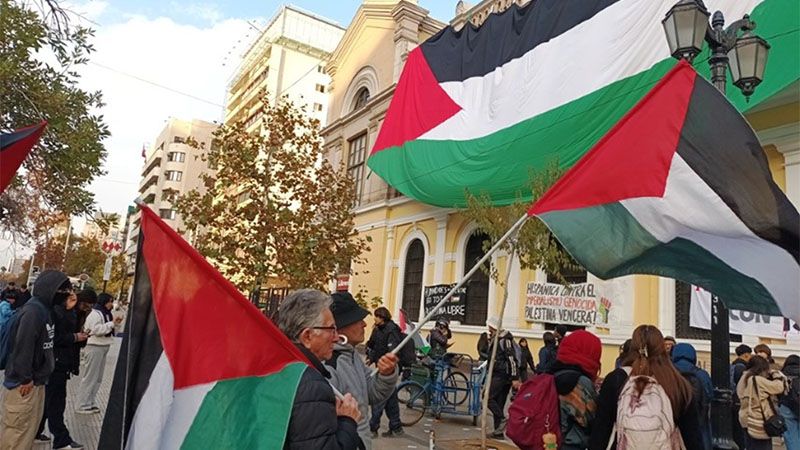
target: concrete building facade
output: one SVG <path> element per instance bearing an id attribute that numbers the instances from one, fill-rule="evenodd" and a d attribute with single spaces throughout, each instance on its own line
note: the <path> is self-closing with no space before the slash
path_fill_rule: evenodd
<path id="1" fill-rule="evenodd" d="M 183 195 L 195 189 L 202 193 L 205 189 L 200 175 L 209 172 L 208 164 L 201 157 L 212 145 L 214 131 L 218 128 L 216 124 L 196 119 L 188 121 L 171 117 L 150 148 L 146 150 L 146 156 L 138 192 L 141 199 L 170 226 L 179 232 L 183 233 L 183 222 L 170 200 L 172 194 Z M 126 248 L 128 254 L 135 254 L 139 230 L 140 212 L 136 211 L 130 223 Z M 187 144 L 187 138 L 191 138 L 198 143 L 199 149 Z"/>
<path id="2" fill-rule="evenodd" d="M 229 84 L 224 119 L 225 123 L 244 121 L 247 131 L 253 132 L 260 130 L 261 117 L 261 97 L 265 91 L 270 102 L 284 96 L 299 106 L 305 106 L 307 113 L 324 125 L 328 110 L 328 85 L 331 79 L 324 71 L 326 63 L 344 33 L 344 29 L 334 22 L 293 6 L 286 5 L 280 8 L 265 29 L 248 50 Z"/>

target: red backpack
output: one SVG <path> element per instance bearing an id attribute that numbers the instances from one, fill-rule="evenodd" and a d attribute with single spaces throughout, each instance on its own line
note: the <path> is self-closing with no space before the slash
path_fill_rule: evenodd
<path id="1" fill-rule="evenodd" d="M 508 419 L 506 434 L 521 450 L 543 450 L 547 448 L 557 448 L 562 442 L 560 426 L 560 414 L 559 397 L 557 392 L 553 374 L 538 374 L 522 384 L 509 408 Z M 555 434 L 556 447 L 544 447 L 543 436 L 547 433 Z"/>

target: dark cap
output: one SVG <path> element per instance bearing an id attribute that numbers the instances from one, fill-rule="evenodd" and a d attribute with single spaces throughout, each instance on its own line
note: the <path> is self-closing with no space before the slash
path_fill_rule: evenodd
<path id="1" fill-rule="evenodd" d="M 735 350 L 735 354 L 738 356 L 742 356 L 744 354 L 752 353 L 752 348 L 749 346 L 745 344 L 740 344 L 742 345 L 737 346 Z"/>
<path id="2" fill-rule="evenodd" d="M 341 329 L 356 322 L 363 320 L 370 313 L 360 306 L 349 292 L 336 292 L 331 295 L 333 301 L 330 308 L 335 320 L 335 324 L 338 329 Z"/>

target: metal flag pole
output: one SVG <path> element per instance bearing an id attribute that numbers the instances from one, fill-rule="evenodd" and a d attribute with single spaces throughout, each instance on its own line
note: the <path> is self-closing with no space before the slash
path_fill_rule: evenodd
<path id="1" fill-rule="evenodd" d="M 395 355 L 406 344 L 413 339 L 415 335 L 420 333 L 423 325 L 429 321 L 449 300 L 480 268 L 505 242 L 510 237 L 524 224 L 529 217 L 527 213 L 519 219 L 469 271 L 459 281 L 444 297 L 438 304 L 434 306 L 431 310 L 409 334 L 390 352 Z"/>

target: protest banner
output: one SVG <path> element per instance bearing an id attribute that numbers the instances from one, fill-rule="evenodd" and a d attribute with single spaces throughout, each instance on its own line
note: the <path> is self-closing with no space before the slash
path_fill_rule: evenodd
<path id="1" fill-rule="evenodd" d="M 608 314 L 612 306 L 611 300 L 598 295 L 595 284 L 591 283 L 574 284 L 567 286 L 555 283 L 530 282 L 527 286 L 527 291 L 525 313 L 526 320 L 530 322 L 555 323 L 585 326 L 604 325 L 608 323 Z"/>
<path id="2" fill-rule="evenodd" d="M 461 322 L 465 321 L 467 288 L 464 286 L 459 289 L 439 311 L 438 317 L 445 317 L 452 321 L 457 321 Z M 436 306 L 456 284 L 439 284 L 441 285 L 426 286 L 424 289 L 424 309 L 426 315 Z"/>
<path id="3" fill-rule="evenodd" d="M 800 329 L 797 324 L 782 317 L 764 315 L 747 311 L 735 310 L 729 310 L 730 333 L 734 334 L 763 337 L 785 338 L 789 335 L 800 336 Z M 711 293 L 697 286 L 692 286 L 690 302 L 690 327 L 711 330 Z"/>

